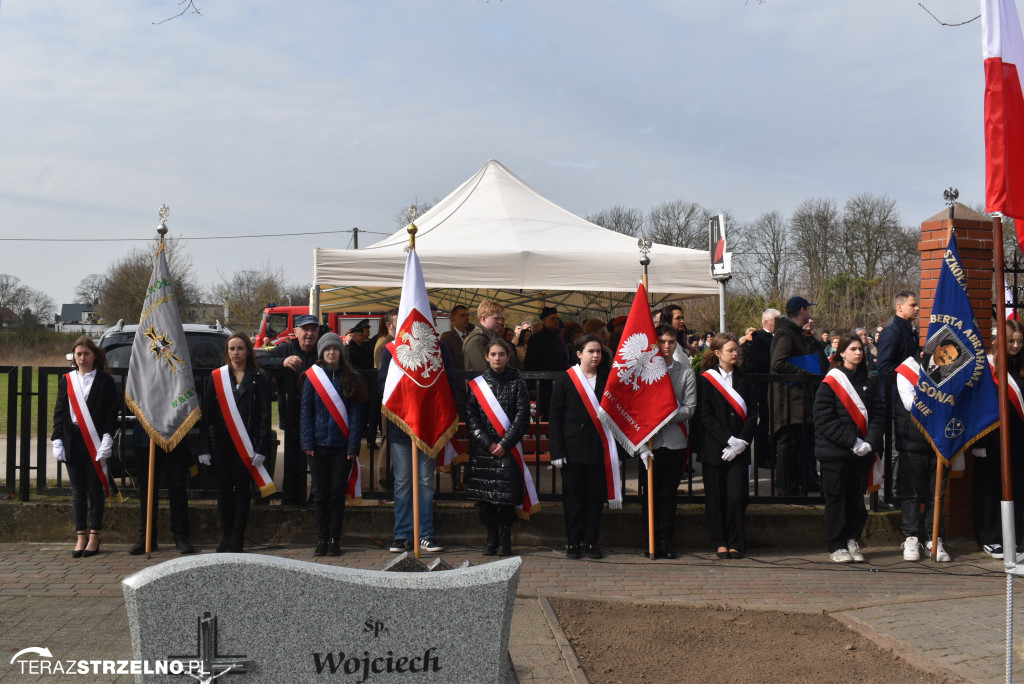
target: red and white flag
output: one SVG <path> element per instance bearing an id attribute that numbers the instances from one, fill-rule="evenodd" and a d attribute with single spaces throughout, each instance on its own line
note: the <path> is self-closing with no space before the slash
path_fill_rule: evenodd
<path id="1" fill-rule="evenodd" d="M 998 212 L 1016 219 L 1024 219 L 1024 97 L 1021 85 L 1020 70 L 1024 68 L 1024 40 L 1014 0 L 982 0 L 982 24 L 985 83 L 984 123 L 986 147 L 986 208 L 988 212 Z M 1017 238 L 1021 242 L 1024 223 L 1017 222 Z"/>
<path id="2" fill-rule="evenodd" d="M 445 371 L 438 335 L 435 328 L 419 260 L 414 249 L 410 249 L 405 269 L 397 323 L 396 339 L 388 345 L 392 358 L 384 387 L 382 413 L 408 435 L 421 451 L 432 457 L 436 457 L 456 431 L 458 422 L 455 405 Z"/>
<path id="3" fill-rule="evenodd" d="M 646 291 L 641 283 L 638 289 L 624 328 L 620 345 L 613 360 L 612 367 L 600 404 L 600 419 L 612 432 L 616 439 L 631 456 L 646 448 L 646 443 L 668 422 L 678 407 L 670 377 L 656 337 Z"/>

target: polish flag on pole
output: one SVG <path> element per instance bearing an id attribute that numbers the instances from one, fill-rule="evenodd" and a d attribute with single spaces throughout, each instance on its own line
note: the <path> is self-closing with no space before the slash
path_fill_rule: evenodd
<path id="1" fill-rule="evenodd" d="M 435 328 L 419 260 L 414 248 L 410 249 L 406 264 L 398 315 L 396 337 L 389 347 L 392 351 L 392 359 L 384 386 L 382 413 L 408 435 L 419 449 L 431 457 L 436 457 L 456 431 L 458 422 L 455 405 L 445 372 L 438 335 Z"/>
<path id="2" fill-rule="evenodd" d="M 1016 219 L 1024 219 L 1024 99 L 1019 71 L 1024 68 L 1024 40 L 1014 0 L 982 0 L 982 23 L 985 88 L 984 116 L 986 149 L 986 210 L 991 213 L 997 212 Z M 1016 227 L 1018 241 L 1023 244 L 1024 222 L 1018 221 Z"/>

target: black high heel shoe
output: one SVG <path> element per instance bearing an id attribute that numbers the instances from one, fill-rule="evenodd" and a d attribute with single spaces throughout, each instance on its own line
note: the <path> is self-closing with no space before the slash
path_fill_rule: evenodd
<path id="1" fill-rule="evenodd" d="M 72 555 L 73 558 L 81 558 L 85 551 L 84 547 L 81 549 L 77 549 L 73 550 Z M 87 536 L 87 532 L 83 531 L 79 531 L 75 533 L 79 536 L 77 537 L 82 537 Z"/>
<path id="2" fill-rule="evenodd" d="M 94 556 L 100 552 L 99 536 L 99 531 L 89 531 L 90 542 L 93 536 L 97 536 L 97 545 L 95 549 L 91 550 L 87 549 L 87 548 L 83 550 L 83 557 L 89 557 Z"/>

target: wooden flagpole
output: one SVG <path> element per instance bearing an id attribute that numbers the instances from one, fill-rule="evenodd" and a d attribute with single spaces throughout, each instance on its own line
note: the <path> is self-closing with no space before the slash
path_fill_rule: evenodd
<path id="1" fill-rule="evenodd" d="M 1010 456 L 1010 431 L 1008 427 L 1010 423 L 1007 374 L 1005 297 L 1003 293 L 1005 287 L 1003 233 L 1001 215 L 996 215 L 993 221 L 994 265 L 995 269 L 993 285 L 997 316 L 995 320 L 996 334 L 995 352 L 1000 424 L 1003 428 L 1000 432 L 1000 448 L 1002 491 L 1004 564 L 1009 567 L 1016 564 L 1016 532 L 1014 528 L 1012 478 Z"/>
<path id="2" fill-rule="evenodd" d="M 149 459 L 147 488 L 146 525 L 145 552 L 148 560 L 151 554 L 152 541 L 153 521 L 154 484 L 155 474 L 155 441 L 150 437 Z M 137 426 L 136 429 L 141 429 L 141 426 Z"/>
<path id="3" fill-rule="evenodd" d="M 411 474 L 413 500 L 412 504 L 413 508 L 413 540 L 414 556 L 420 558 L 420 521 L 419 500 L 420 500 L 418 467 L 419 457 L 418 448 L 414 440 L 412 442 L 411 462 L 412 476 Z"/>
<path id="4" fill-rule="evenodd" d="M 647 473 L 648 543 L 648 557 L 653 560 L 655 555 L 654 491 L 654 459 L 650 458 L 648 462 Z M 638 241 L 642 256 L 640 262 L 643 268 L 642 281 L 646 294 L 648 287 L 648 267 L 650 260 L 648 253 L 653 243 L 648 239 L 644 237 Z M 646 448 L 653 453 L 650 441 Z"/>

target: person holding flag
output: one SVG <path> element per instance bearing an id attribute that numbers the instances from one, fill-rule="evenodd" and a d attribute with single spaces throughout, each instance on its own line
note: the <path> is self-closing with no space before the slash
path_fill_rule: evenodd
<path id="1" fill-rule="evenodd" d="M 710 534 L 717 547 L 717 557 L 721 559 L 740 559 L 746 554 L 743 519 L 746 503 L 751 450 L 749 446 L 757 427 L 754 387 L 738 364 L 739 348 L 736 336 L 730 333 L 717 333 L 703 356 L 702 371 L 698 381 L 698 394 L 700 459 L 703 467 L 707 522 Z"/>
<path id="2" fill-rule="evenodd" d="M 337 556 L 341 555 L 340 542 L 347 492 L 358 478 L 360 445 L 365 419 L 368 390 L 361 376 L 353 370 L 343 358 L 343 342 L 337 334 L 331 332 L 320 337 L 317 343 L 318 360 L 306 371 L 301 396 L 300 419 L 300 445 L 309 460 L 315 520 L 318 541 L 313 556 Z"/>
<path id="3" fill-rule="evenodd" d="M 864 562 L 858 542 L 867 519 L 867 511 L 864 502 L 864 493 L 868 470 L 882 442 L 885 422 L 884 402 L 869 379 L 862 342 L 856 334 L 848 332 L 840 336 L 839 347 L 815 396 L 813 407 L 815 434 L 815 456 L 820 462 L 822 477 L 822 491 L 825 501 L 825 523 L 826 543 L 831 560 L 838 563 Z"/>
<path id="4" fill-rule="evenodd" d="M 66 465 L 72 491 L 72 503 L 77 542 L 71 557 L 91 557 L 99 552 L 100 534 L 103 525 L 104 499 L 117 492 L 117 487 L 106 466 L 106 461 L 112 454 L 112 435 L 116 430 L 116 414 L 117 410 L 115 384 L 109 370 L 104 352 L 88 336 L 81 336 L 74 342 L 72 352 L 74 369 L 58 379 L 58 392 L 53 415 L 52 449 L 54 458 Z"/>
<path id="5" fill-rule="evenodd" d="M 490 368 L 469 383 L 466 404 L 467 429 L 470 437 L 469 472 L 466 482 L 466 497 L 478 501 L 480 520 L 488 532 L 483 551 L 484 556 L 511 556 L 511 527 L 515 520 L 517 506 L 527 518 L 537 504 L 538 499 L 529 469 L 524 460 L 521 440 L 530 424 L 530 399 L 528 390 L 517 369 L 509 367 L 509 360 L 515 352 L 507 341 L 495 336 L 488 343 L 484 354 Z"/>
<path id="6" fill-rule="evenodd" d="M 554 381 L 551 396 L 549 423 L 549 441 L 553 466 L 561 470 L 567 538 L 566 558 L 579 559 L 584 552 L 591 560 L 604 557 L 598 543 L 601 513 L 606 500 L 621 503 L 618 460 L 613 434 L 600 420 L 598 398 L 603 395 L 609 375 L 598 369 L 602 354 L 601 340 L 595 335 L 589 334 L 580 337 L 575 344 L 575 354 L 579 361 Z"/>
<path id="7" fill-rule="evenodd" d="M 434 482 L 438 455 L 456 432 L 458 421 L 453 395 L 455 383 L 452 358 L 447 346 L 440 343 L 414 242 L 416 227 L 411 223 L 408 229 L 412 237 L 406 265 L 394 339 L 383 350 L 377 381 L 382 398 L 382 415 L 388 419 L 388 437 L 395 480 L 395 511 L 394 539 L 389 549 L 393 552 L 413 551 L 417 558 L 421 551 L 440 552 L 444 548 L 434 539 L 433 512 Z"/>
<path id="8" fill-rule="evenodd" d="M 263 466 L 264 454 L 271 445 L 271 406 L 269 381 L 256 362 L 251 340 L 245 332 L 236 332 L 228 339 L 222 360 L 226 364 L 213 371 L 205 383 L 200 431 L 199 463 L 213 466 L 218 485 L 217 501 L 223 535 L 216 552 L 243 553 L 244 537 L 250 505 L 250 481 L 255 480 L 263 497 L 272 494 L 275 490 L 272 478 Z"/>

